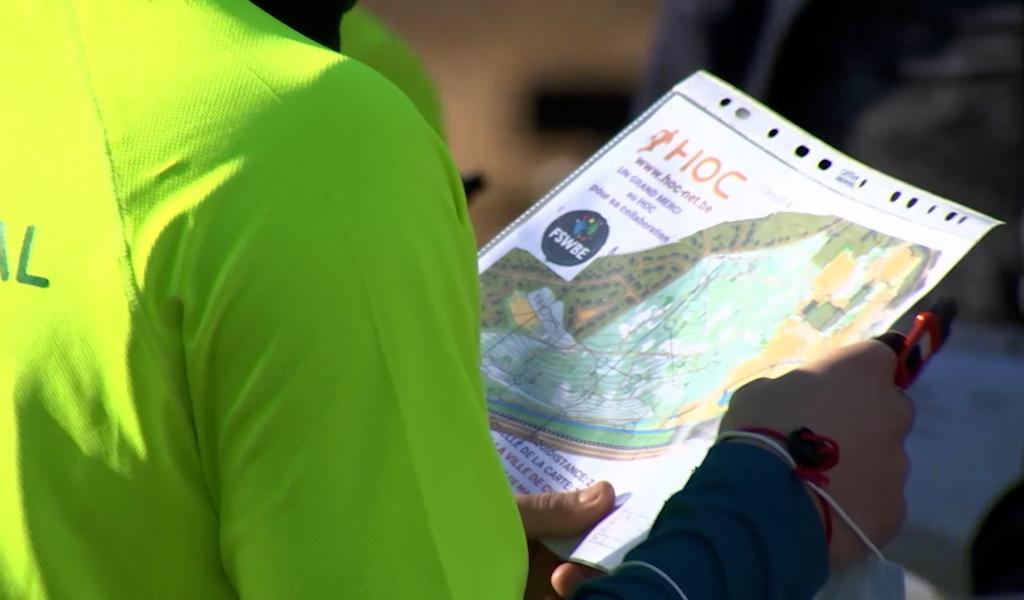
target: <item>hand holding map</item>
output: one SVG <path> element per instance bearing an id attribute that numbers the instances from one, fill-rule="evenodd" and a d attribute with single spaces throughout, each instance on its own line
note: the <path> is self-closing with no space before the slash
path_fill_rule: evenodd
<path id="1" fill-rule="evenodd" d="M 824 359 L 794 370 L 777 379 L 754 381 L 737 391 L 721 424 L 721 431 L 735 431 L 747 428 L 764 428 L 787 433 L 804 426 L 815 432 L 825 432 L 842 449 L 842 459 L 828 471 L 830 494 L 848 512 L 857 516 L 857 524 L 877 546 L 890 539 L 902 521 L 905 510 L 902 489 L 909 465 L 902 443 L 910 428 L 913 412 L 910 400 L 892 384 L 896 356 L 889 347 L 879 341 L 866 341 L 837 350 Z M 866 556 L 868 549 L 849 529 L 838 523 L 829 546 L 830 562 L 833 567 L 849 564 Z"/>

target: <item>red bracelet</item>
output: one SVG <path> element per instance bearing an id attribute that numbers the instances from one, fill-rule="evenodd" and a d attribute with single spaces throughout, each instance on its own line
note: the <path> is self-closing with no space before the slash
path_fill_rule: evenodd
<path id="1" fill-rule="evenodd" d="M 838 443 L 831 438 L 817 434 L 805 427 L 794 431 L 787 436 L 773 429 L 758 427 L 750 427 L 737 430 L 769 437 L 785 447 L 796 464 L 794 471 L 798 478 L 820 487 L 827 487 L 829 479 L 825 472 L 838 464 L 840 456 Z M 833 529 L 831 507 L 820 495 L 814 494 L 822 512 L 826 541 L 830 545 Z"/>

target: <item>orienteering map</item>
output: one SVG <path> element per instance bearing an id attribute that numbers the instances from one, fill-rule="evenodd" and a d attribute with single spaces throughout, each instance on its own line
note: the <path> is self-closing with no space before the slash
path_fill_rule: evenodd
<path id="1" fill-rule="evenodd" d="M 610 569 L 645 535 L 665 500 L 681 487 L 715 439 L 717 424 L 735 390 L 753 379 L 778 376 L 831 349 L 880 334 L 934 286 L 997 221 L 874 170 L 832 149 L 721 81 L 700 72 L 680 84 L 482 250 L 479 256 L 482 302 L 482 368 L 493 440 L 512 489 L 518 493 L 571 490 L 605 478 L 619 493 L 618 508 L 581 541 L 549 545 L 574 560 Z"/>
<path id="2" fill-rule="evenodd" d="M 877 314 L 900 304 L 921 287 L 921 280 L 937 258 L 936 251 L 832 217 L 778 212 L 764 218 L 716 225 L 675 242 L 640 252 L 598 258 L 568 283 L 525 250 L 512 250 L 483 273 L 483 366 L 493 426 L 510 433 L 538 437 L 553 448 L 613 459 L 655 454 L 669 447 L 682 428 L 721 414 L 733 390 L 754 378 L 777 376 L 828 348 L 866 337 L 878 328 Z"/>

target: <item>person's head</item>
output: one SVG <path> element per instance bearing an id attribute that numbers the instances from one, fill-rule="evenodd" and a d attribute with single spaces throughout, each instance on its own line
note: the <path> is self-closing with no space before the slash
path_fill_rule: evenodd
<path id="1" fill-rule="evenodd" d="M 340 24 L 343 14 L 352 8 L 357 0 L 251 0 L 253 4 L 305 36 L 333 50 L 340 50 Z"/>

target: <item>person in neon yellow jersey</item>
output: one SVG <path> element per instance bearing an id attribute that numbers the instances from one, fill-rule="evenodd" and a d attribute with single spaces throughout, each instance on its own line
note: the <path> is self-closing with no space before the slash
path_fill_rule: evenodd
<path id="1" fill-rule="evenodd" d="M 243 0 L 183 4 L 169 0 L 71 0 L 57 3 L 5 1 L 6 35 L 1 36 L 0 181 L 0 351 L 0 598 L 517 598 L 523 593 L 526 560 L 524 530 L 556 532 L 562 511 L 595 519 L 610 508 L 607 485 L 596 490 L 604 500 L 583 511 L 565 504 L 572 494 L 520 502 L 522 523 L 490 443 L 480 382 L 474 244 L 459 183 L 444 146 L 405 97 L 368 68 L 315 44 Z M 805 532 L 814 535 L 814 509 L 791 475 L 778 467 L 775 484 L 804 504 Z M 663 585 L 639 570 L 618 579 L 628 585 Z M 821 568 L 798 581 L 805 588 L 821 576 Z"/>
<path id="2" fill-rule="evenodd" d="M 11 326 L 0 330 L 0 598 L 436 598 L 517 597 L 526 572 L 522 525 L 488 436 L 478 365 L 475 247 L 458 178 L 444 147 L 405 98 L 368 68 L 312 43 L 245 1 L 199 3 L 74 0 L 65 3 L 5 2 L 5 35 L 0 39 L 2 196 L 0 215 L 11 254 L 24 260 L 0 285 L 0 311 Z"/>

